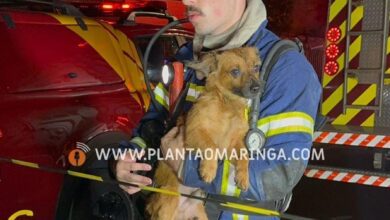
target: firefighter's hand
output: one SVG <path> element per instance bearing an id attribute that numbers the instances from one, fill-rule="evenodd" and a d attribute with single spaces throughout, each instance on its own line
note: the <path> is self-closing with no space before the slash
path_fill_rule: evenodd
<path id="1" fill-rule="evenodd" d="M 126 154 L 126 157 L 121 160 L 121 159 L 117 161 L 116 168 L 116 177 L 118 181 L 128 182 L 133 183 L 139 185 L 149 185 L 153 182 L 150 178 L 139 175 L 134 172 L 139 171 L 149 171 L 153 168 L 148 164 L 144 163 L 137 163 L 134 155 Z M 128 193 L 133 194 L 140 191 L 142 189 L 133 187 L 121 185 L 119 186 Z"/>
<path id="2" fill-rule="evenodd" d="M 179 126 L 181 127 L 175 127 L 170 130 L 161 140 L 161 145 L 160 147 L 165 158 L 168 150 L 172 151 L 173 156 L 178 155 L 174 152 L 179 151 L 179 152 L 184 150 L 184 126 Z M 173 169 L 175 173 L 177 173 L 182 162 L 182 158 L 175 158 L 167 157 L 166 161 L 165 162 Z"/>

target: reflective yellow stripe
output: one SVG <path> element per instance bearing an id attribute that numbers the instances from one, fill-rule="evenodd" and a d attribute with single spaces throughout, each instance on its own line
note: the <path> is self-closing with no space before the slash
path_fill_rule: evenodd
<path id="1" fill-rule="evenodd" d="M 287 133 L 298 132 L 307 133 L 311 135 L 313 135 L 313 129 L 308 128 L 303 126 L 287 126 L 289 127 L 284 127 L 279 129 L 273 130 L 268 131 L 266 135 L 268 137 L 282 134 Z"/>
<path id="2" fill-rule="evenodd" d="M 204 90 L 204 86 L 200 86 L 193 83 L 190 83 L 190 86 L 186 97 L 186 101 L 193 102 L 197 101 L 196 100 L 199 96 Z"/>
<path id="3" fill-rule="evenodd" d="M 330 7 L 329 24 L 334 19 L 347 4 L 347 0 L 337 0 L 335 1 L 334 1 Z"/>
<path id="4" fill-rule="evenodd" d="M 103 181 L 102 177 L 94 175 L 82 173 L 80 172 L 68 170 L 67 172 L 68 174 L 69 175 L 82 178 L 98 181 L 103 182 Z"/>
<path id="5" fill-rule="evenodd" d="M 388 37 L 387 44 L 387 55 L 389 55 L 390 53 L 390 37 Z M 385 79 L 384 81 L 384 85 L 390 85 L 390 79 Z M 389 67 L 386 71 L 387 76 L 389 73 L 390 75 L 390 69 Z"/>
<path id="6" fill-rule="evenodd" d="M 236 185 L 235 180 L 234 182 L 235 174 L 235 168 L 228 160 L 224 160 L 223 170 L 222 179 L 221 190 L 221 194 L 226 195 L 237 197 L 240 195 L 241 191 Z"/>
<path id="7" fill-rule="evenodd" d="M 30 217 L 34 216 L 34 215 L 33 211 L 29 210 L 20 210 L 16 212 L 9 217 L 8 220 L 12 220 L 21 219 L 17 217 L 22 217 L 24 220 L 24 217 L 28 216 Z M 28 219 L 27 217 L 26 219 Z"/>
<path id="8" fill-rule="evenodd" d="M 259 120 L 257 124 L 258 128 L 264 132 L 267 137 L 268 137 L 285 133 L 298 132 L 309 133 L 307 134 L 313 135 L 314 125 L 314 121 L 312 117 L 307 114 L 303 112 L 286 112 L 288 113 L 283 113 L 266 117 Z"/>
<path id="9" fill-rule="evenodd" d="M 235 220 L 249 220 L 249 216 L 247 215 L 236 214 L 232 214 L 232 219 Z"/>
<path id="10" fill-rule="evenodd" d="M 159 83 L 155 89 L 154 90 L 155 97 L 158 102 L 167 109 L 169 109 L 169 95 L 168 91 L 167 91 L 162 83 Z"/>
<path id="11" fill-rule="evenodd" d="M 369 88 L 358 97 L 352 104 L 353 105 L 361 105 L 365 106 L 369 104 L 370 102 L 376 98 L 377 86 L 376 84 L 372 84 Z M 332 124 L 339 125 L 344 125 L 351 121 L 361 110 L 359 109 L 351 109 L 347 108 L 346 113 L 347 114 L 342 114 L 337 117 L 332 123 Z M 373 124 L 367 124 L 367 126 L 373 126 Z"/>
<path id="12" fill-rule="evenodd" d="M 12 161 L 11 159 L 12 163 L 23 166 L 34 168 L 39 168 L 39 165 L 35 163 L 27 162 L 19 160 L 12 159 Z"/>
<path id="13" fill-rule="evenodd" d="M 361 125 L 363 127 L 367 127 L 371 126 L 372 127 L 374 125 L 375 121 L 375 113 L 373 113 L 370 117 L 365 120 Z"/>
<path id="14" fill-rule="evenodd" d="M 223 166 L 222 182 L 221 189 L 221 194 L 226 195 L 227 191 L 228 180 L 229 170 L 229 164 L 227 160 L 225 160 Z"/>
<path id="15" fill-rule="evenodd" d="M 168 195 L 175 196 L 180 196 L 180 193 L 172 191 L 159 188 L 150 187 L 146 186 L 141 186 L 140 188 L 143 190 L 151 191 L 152 192 L 156 192 Z"/>
<path id="16" fill-rule="evenodd" d="M 156 96 L 156 98 L 157 102 L 158 102 L 162 105 L 167 109 L 169 109 L 169 107 L 165 100 L 158 96 Z"/>
<path id="17" fill-rule="evenodd" d="M 135 137 L 129 142 L 134 143 L 141 147 L 142 148 L 146 148 L 146 144 L 144 140 L 140 137 Z"/>
<path id="18" fill-rule="evenodd" d="M 323 102 L 322 107 L 322 114 L 326 115 L 342 100 L 343 88 L 344 84 L 342 84 Z M 357 78 L 348 78 L 348 84 L 347 93 L 348 93 L 354 88 L 357 86 L 358 82 L 356 79 Z"/>

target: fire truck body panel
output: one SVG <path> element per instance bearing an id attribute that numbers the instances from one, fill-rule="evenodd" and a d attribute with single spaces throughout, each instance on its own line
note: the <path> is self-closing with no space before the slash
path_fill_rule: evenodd
<path id="1" fill-rule="evenodd" d="M 132 131 L 150 104 L 150 101 L 143 78 L 140 48 L 131 38 L 148 38 L 159 29 L 143 26 L 129 38 L 122 32 L 104 23 L 84 17 L 77 21 L 75 17 L 47 13 L 1 8 L 0 13 L 0 41 L 5 43 L 0 43 L 0 122 L 0 156 L 23 160 L 47 166 L 68 169 L 68 152 L 75 148 L 78 142 L 89 144 L 92 154 L 97 140 L 102 136 L 106 136 L 104 139 L 113 146 L 110 140 L 129 139 Z M 66 188 L 64 181 L 72 183 L 66 186 L 73 186 L 72 180 L 62 175 L 39 171 L 7 164 L 0 164 L 0 219 L 6 219 L 19 210 L 32 210 L 34 219 L 60 219 L 55 210 L 66 209 L 65 213 L 71 213 L 66 195 L 77 191 L 71 190 L 61 193 Z M 175 40 L 174 34 L 181 31 L 171 30 L 169 37 Z M 128 29 L 138 29 L 137 24 Z M 125 198 L 123 191 L 120 198 Z"/>

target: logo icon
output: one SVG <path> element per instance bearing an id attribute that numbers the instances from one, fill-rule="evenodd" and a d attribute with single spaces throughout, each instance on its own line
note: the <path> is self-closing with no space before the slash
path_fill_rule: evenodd
<path id="1" fill-rule="evenodd" d="M 75 167 L 81 166 L 85 163 L 86 159 L 86 155 L 91 149 L 85 144 L 80 142 L 76 142 L 76 149 L 74 149 L 69 153 L 68 158 L 69 163 L 73 166 L 77 166 Z"/>

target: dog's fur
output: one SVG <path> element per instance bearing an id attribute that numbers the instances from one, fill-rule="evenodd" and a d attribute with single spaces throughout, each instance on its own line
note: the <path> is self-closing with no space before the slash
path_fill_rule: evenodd
<path id="1" fill-rule="evenodd" d="M 245 47 L 225 51 L 220 53 L 211 52 L 202 57 L 201 61 L 188 64 L 191 68 L 195 69 L 198 77 L 207 77 L 205 89 L 188 113 L 184 120 L 185 137 L 185 147 L 203 151 L 207 148 L 216 149 L 227 149 L 228 156 L 234 148 L 239 155 L 241 149 L 246 149 L 244 140 L 249 127 L 244 114 L 248 98 L 253 98 L 257 94 L 256 89 L 260 86 L 258 69 L 260 65 L 260 61 L 257 48 Z M 200 220 L 207 219 L 203 204 L 195 199 L 187 201 L 183 198 L 154 193 L 147 206 L 147 212 L 151 215 L 151 219 L 171 220 L 194 219 Z M 187 193 L 199 193 L 199 189 L 190 188 L 182 186 L 176 176 L 167 164 L 160 161 L 155 177 L 156 184 L 162 188 L 174 191 L 183 190 Z M 231 161 L 235 166 L 236 173 L 235 180 L 238 187 L 245 191 L 249 188 L 248 165 L 248 160 L 246 156 L 244 159 Z M 208 183 L 212 182 L 216 176 L 218 160 L 201 160 L 199 170 L 201 178 Z M 236 74 L 238 69 L 240 73 Z"/>

